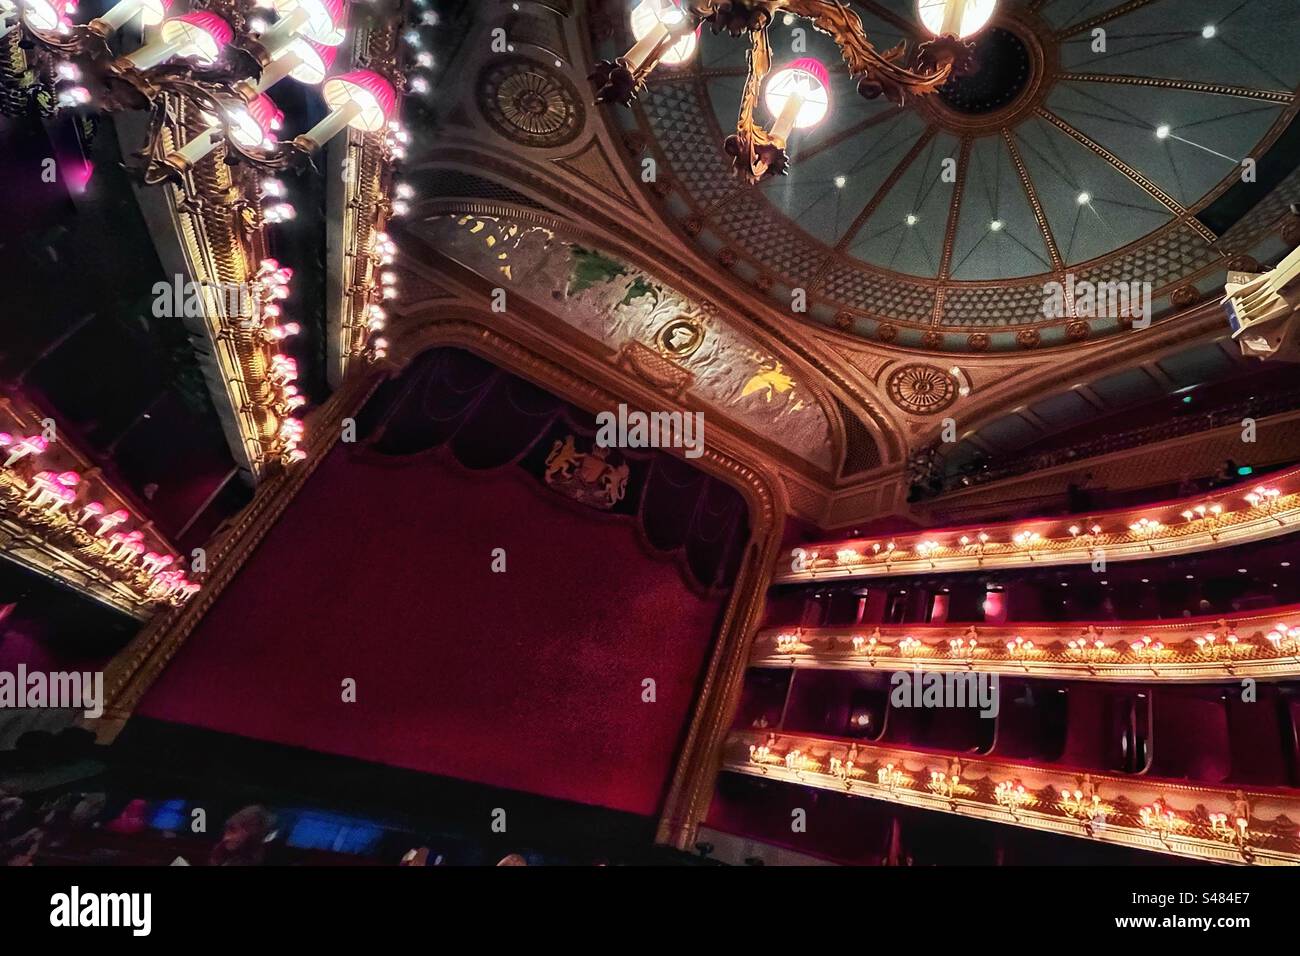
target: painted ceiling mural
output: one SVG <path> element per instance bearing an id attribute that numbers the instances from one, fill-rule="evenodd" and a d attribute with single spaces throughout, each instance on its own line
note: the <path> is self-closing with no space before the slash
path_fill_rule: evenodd
<path id="1" fill-rule="evenodd" d="M 518 289 L 522 295 L 616 353 L 618 362 L 677 398 L 688 392 L 704 403 L 719 408 L 733 420 L 825 471 L 833 469 L 831 431 L 827 415 L 809 389 L 794 378 L 780 360 L 725 323 L 712 307 L 695 302 L 630 265 L 560 237 L 547 228 L 500 218 L 448 214 L 427 219 L 414 229 L 429 245 L 507 290 Z"/>
<path id="2" fill-rule="evenodd" d="M 977 39 L 985 67 L 901 108 L 859 96 L 830 37 L 805 29 L 807 52 L 831 66 L 831 110 L 825 122 L 793 140 L 791 173 L 751 187 L 732 178 L 719 144 L 733 125 L 745 74 L 747 43 L 704 31 L 697 57 L 682 67 L 660 66 L 633 109 L 601 108 L 627 145 L 663 162 L 673 185 L 666 209 L 707 254 L 738 261 L 735 271 L 778 298 L 803 287 L 817 304 L 812 317 L 867 338 L 935 351 L 1000 351 L 1061 345 L 1129 329 L 1128 316 L 1044 315 L 1044 285 L 1068 274 L 1082 281 L 1151 283 L 1155 316 L 1216 294 L 1230 259 L 1259 252 L 1278 207 L 1271 199 L 1300 200 L 1300 177 L 1290 173 L 1300 150 L 1288 131 L 1300 78 L 1300 7 L 1292 0 L 1162 0 L 1122 5 L 1110 0 L 1003 0 L 993 26 Z M 913 0 L 856 0 L 852 5 L 879 49 L 921 39 Z M 771 31 L 775 61 L 798 55 L 795 32 L 807 22 L 780 16 Z M 608 55 L 627 39 L 619 23 L 596 34 L 596 56 Z M 1242 182 L 1242 160 L 1259 158 L 1257 182 Z"/>

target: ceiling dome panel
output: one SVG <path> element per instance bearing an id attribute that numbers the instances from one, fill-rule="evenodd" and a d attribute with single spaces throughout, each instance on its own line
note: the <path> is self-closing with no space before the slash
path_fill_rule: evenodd
<path id="1" fill-rule="evenodd" d="M 1032 207 L 1005 143 L 1001 138 L 985 138 L 974 142 L 970 154 L 950 272 L 954 280 L 977 279 L 990 275 L 1014 277 L 1038 275 L 1052 270 L 1051 259 Z"/>
<path id="2" fill-rule="evenodd" d="M 1291 90 L 1300 82 L 1300 60 L 1290 54 L 1300 42 L 1300 11 L 1292 0 L 1251 0 L 1247 3 L 1218 0 L 1158 0 L 1130 12 L 1101 27 L 1106 30 L 1105 51 L 1096 51 L 1090 30 L 1064 41 L 1060 47 L 1060 65 L 1067 71 L 1174 78 L 1253 88 Z M 1113 6 L 1108 0 L 1099 0 L 1092 12 L 1070 20 L 1075 24 Z M 1207 27 L 1213 28 L 1211 37 L 1202 35 Z M 1070 6 L 1073 0 L 1047 8 Z"/>
<path id="3" fill-rule="evenodd" d="M 1087 83 L 1063 83 L 1052 90 L 1046 106 L 1076 129 L 1152 179 L 1183 206 L 1191 207 L 1229 176 L 1240 176 L 1243 146 L 1259 142 L 1282 114 L 1282 106 L 1190 91 Z"/>
<path id="4" fill-rule="evenodd" d="M 1016 129 L 1015 138 L 1065 264 L 1070 264 L 1091 260 L 1134 241 L 1172 221 L 1171 213 L 1102 159 L 1043 120 L 1036 118 Z"/>
<path id="5" fill-rule="evenodd" d="M 1300 162 L 1300 151 L 1284 133 L 1300 78 L 1300 9 L 1293 0 L 1156 0 L 1000 0 L 994 21 L 974 38 L 974 69 L 950 79 L 935 95 L 911 97 L 902 105 L 860 96 L 833 40 L 806 20 L 780 10 L 769 31 L 773 69 L 806 55 L 818 58 L 830 70 L 830 112 L 820 126 L 791 135 L 788 173 L 751 185 L 733 177 L 722 140 L 734 130 L 748 66 L 748 38 L 702 32 L 700 56 L 692 64 L 652 74 L 624 127 L 654 136 L 672 185 L 651 200 L 666 203 L 707 255 L 743 263 L 767 295 L 782 296 L 795 286 L 808 289 L 812 317 L 849 332 L 945 351 L 1045 348 L 1124 331 L 1123 321 L 1040 316 L 1043 284 L 1064 280 L 1070 270 L 1115 281 L 1151 281 L 1154 300 L 1169 310 L 1173 291 L 1191 282 L 1203 290 L 1219 284 L 1231 258 L 1253 251 L 1280 207 L 1263 201 Z M 905 40 L 911 52 L 929 37 L 918 24 L 914 0 L 850 2 L 874 48 L 885 52 Z M 1246 156 L 1259 161 L 1261 183 L 1242 182 L 1234 174 Z M 766 128 L 774 121 L 760 102 L 756 119 Z M 598 55 L 621 54 L 612 38 Z M 1013 335 L 989 334 L 1013 325 L 1026 326 Z M 1104 31 L 1105 49 L 1096 48 L 1094 30 Z"/>
<path id="6" fill-rule="evenodd" d="M 880 111 L 881 121 L 867 134 L 851 137 L 819 152 L 809 149 L 800 159 L 800 178 L 784 177 L 768 181 L 762 188 L 766 196 L 800 226 L 829 246 L 838 243 L 873 196 L 881 189 L 892 170 L 898 166 L 925 130 L 925 123 L 911 111 Z"/>
<path id="7" fill-rule="evenodd" d="M 944 177 L 944 160 L 956 161 L 960 150 L 960 141 L 947 133 L 930 138 L 916 158 L 886 192 L 875 207 L 864 210 L 871 214 L 861 223 L 848 251 L 853 257 L 892 271 L 919 277 L 934 278 L 938 274 L 954 187 Z"/>

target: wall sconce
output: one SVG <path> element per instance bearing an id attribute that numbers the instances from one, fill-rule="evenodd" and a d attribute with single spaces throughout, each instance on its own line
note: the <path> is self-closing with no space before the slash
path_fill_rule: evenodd
<path id="1" fill-rule="evenodd" d="M 1003 781 L 995 786 L 994 797 L 996 802 L 1011 813 L 1013 817 L 1018 817 L 1021 810 L 1037 801 L 1018 781 Z"/>
<path id="2" fill-rule="evenodd" d="M 907 786 L 907 776 L 892 763 L 888 763 L 877 770 L 877 783 L 891 792 Z"/>
<path id="3" fill-rule="evenodd" d="M 1173 811 L 1161 800 L 1157 800 L 1150 805 L 1141 807 L 1138 812 L 1139 816 L 1139 821 L 1142 827 L 1155 833 L 1162 843 L 1168 843 L 1169 837 L 1186 825 L 1184 820 Z"/>
<path id="4" fill-rule="evenodd" d="M 949 800 L 953 800 L 960 785 L 961 778 L 957 772 L 949 774 L 941 771 L 931 771 L 928 789 Z"/>
<path id="5" fill-rule="evenodd" d="M 1035 651 L 1035 646 L 1033 642 L 1025 640 L 1020 636 L 1016 636 L 1014 640 L 1006 643 L 1006 647 L 1009 655 L 1014 658 L 1027 658 L 1033 655 Z"/>
<path id="6" fill-rule="evenodd" d="M 1300 627 L 1289 626 L 1284 623 L 1277 623 L 1271 631 L 1266 634 L 1266 639 L 1276 652 L 1282 654 L 1295 655 L 1300 654 Z"/>
<path id="7" fill-rule="evenodd" d="M 268 149 L 274 146 L 276 130 L 280 128 L 284 115 L 269 97 L 262 94 L 246 104 L 234 105 L 227 110 L 225 121 L 213 114 L 205 114 L 207 128 L 166 157 L 165 163 L 179 174 L 184 172 L 211 153 L 228 136 L 239 145 L 249 149 Z"/>
<path id="8" fill-rule="evenodd" d="M 165 21 L 162 25 L 159 38 L 120 59 L 130 68 L 142 71 L 151 69 L 173 58 L 191 59 L 202 65 L 213 65 L 233 38 L 233 31 L 227 22 L 217 15 L 204 11 L 196 11 Z"/>
<path id="9" fill-rule="evenodd" d="M 38 455 L 45 451 L 49 443 L 42 435 L 33 435 L 24 437 L 14 436 L 7 433 L 0 432 L 0 448 L 8 448 L 8 456 L 2 465 L 7 469 L 28 455 Z"/>
<path id="10" fill-rule="evenodd" d="M 321 85 L 322 97 L 331 110 L 330 114 L 310 131 L 295 138 L 294 142 L 311 152 L 317 149 L 344 129 L 353 127 L 365 132 L 374 132 L 385 128 L 396 108 L 396 92 L 387 80 L 373 71 L 357 70 L 329 78 Z"/>

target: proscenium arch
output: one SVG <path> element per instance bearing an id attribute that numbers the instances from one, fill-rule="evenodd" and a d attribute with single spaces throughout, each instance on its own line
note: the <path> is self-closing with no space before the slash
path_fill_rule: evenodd
<path id="1" fill-rule="evenodd" d="M 751 457 L 748 447 L 724 434 L 720 443 L 706 444 L 703 455 L 691 464 L 741 493 L 749 509 L 750 537 L 717 634 L 659 822 L 657 840 L 688 850 L 711 797 L 720 764 L 720 750 L 734 713 L 778 554 L 789 506 L 780 476 L 763 460 Z M 526 342 L 490 327 L 492 316 L 481 308 L 451 304 L 412 320 L 392 344 L 386 364 L 392 377 L 401 373 L 417 356 L 435 347 L 460 347 L 588 411 L 595 412 L 626 404 L 630 407 L 652 408 L 658 392 L 633 385 L 613 368 L 593 369 L 590 378 L 575 373 L 544 343 Z M 664 450 L 684 458 L 683 449 Z"/>

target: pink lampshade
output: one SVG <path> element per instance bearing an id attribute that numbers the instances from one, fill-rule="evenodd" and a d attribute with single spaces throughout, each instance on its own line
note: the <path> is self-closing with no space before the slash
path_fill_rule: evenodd
<path id="1" fill-rule="evenodd" d="M 245 107 L 232 109 L 228 115 L 230 123 L 230 133 L 242 146 L 249 147 L 264 146 L 266 140 L 274 139 L 274 133 L 283 122 L 284 114 L 267 94 L 259 94 Z"/>
<path id="2" fill-rule="evenodd" d="M 303 36 L 299 36 L 284 50 L 284 55 L 295 55 L 300 62 L 288 72 L 289 76 L 298 81 L 310 85 L 322 83 L 336 59 L 339 48 L 320 43 Z"/>
<path id="3" fill-rule="evenodd" d="M 333 112 L 350 105 L 358 106 L 360 111 L 349 125 L 370 132 L 381 129 L 393 113 L 396 105 L 396 93 L 390 82 L 377 73 L 367 70 L 356 70 L 328 78 L 322 85 L 322 97 Z"/>
<path id="4" fill-rule="evenodd" d="M 277 14 L 283 21 L 300 12 L 306 20 L 295 29 L 296 33 L 330 46 L 336 46 L 343 41 L 347 22 L 346 0 L 272 0 Z"/>
<path id="5" fill-rule="evenodd" d="M 797 117 L 792 121 L 795 128 L 806 128 L 820 122 L 829 110 L 829 75 L 824 65 L 815 58 L 806 57 L 794 61 L 777 71 L 769 78 L 764 94 L 765 105 L 774 116 L 780 116 L 789 101 L 797 96 L 800 104 Z"/>
<path id="6" fill-rule="evenodd" d="M 337 57 L 339 49 L 337 45 L 330 46 L 315 42 L 309 39 L 304 39 L 304 43 L 309 47 L 315 51 L 320 58 L 323 69 L 327 72 L 333 65 Z"/>
<path id="7" fill-rule="evenodd" d="M 233 30 L 225 20 L 215 14 L 205 11 L 195 11 L 169 20 L 164 24 L 163 33 L 165 39 L 172 40 L 170 33 L 180 33 L 182 28 L 172 25 L 188 24 L 191 29 L 196 29 L 205 33 L 218 48 L 228 45 L 233 38 Z"/>
<path id="8" fill-rule="evenodd" d="M 818 59 L 806 57 L 793 61 L 783 69 L 813 74 L 823 87 L 829 86 L 830 82 L 829 74 L 826 68 Z"/>

